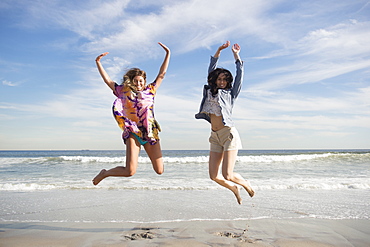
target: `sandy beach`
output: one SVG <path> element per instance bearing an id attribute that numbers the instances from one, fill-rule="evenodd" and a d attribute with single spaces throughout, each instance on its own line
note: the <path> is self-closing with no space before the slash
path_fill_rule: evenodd
<path id="1" fill-rule="evenodd" d="M 337 220 L 309 219 L 278 220 L 266 219 L 246 221 L 194 221 L 150 223 L 66 223 L 3 222 L 0 225 L 0 245 L 5 247 L 38 246 L 60 247 L 65 246 L 172 246 L 288 246 L 296 247 L 307 246 L 351 246 L 361 247 L 370 246 L 370 235 L 369 220 Z"/>
<path id="2" fill-rule="evenodd" d="M 237 171 L 248 176 L 257 194 L 251 199 L 246 191 L 240 191 L 244 202 L 240 206 L 232 193 L 210 180 L 208 176 L 208 151 L 166 151 L 166 172 L 160 176 L 154 174 L 150 160 L 146 157 L 141 157 L 139 171 L 131 178 L 108 178 L 95 187 L 90 180 L 103 168 L 111 167 L 123 158 L 119 151 L 88 151 L 2 152 L 0 159 L 0 168 L 3 175 L 0 184 L 0 247 L 48 247 L 153 246 L 290 246 L 294 247 L 309 246 L 370 247 L 370 217 L 369 212 L 370 192 L 369 171 L 370 151 L 240 151 Z"/>

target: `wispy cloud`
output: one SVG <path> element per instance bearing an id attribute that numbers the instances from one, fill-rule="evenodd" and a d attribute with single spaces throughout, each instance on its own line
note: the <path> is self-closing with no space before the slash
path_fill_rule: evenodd
<path id="1" fill-rule="evenodd" d="M 315 83 L 344 74 L 359 70 L 370 68 L 370 48 L 367 44 L 370 37 L 370 22 L 360 22 L 352 20 L 349 22 L 339 24 L 333 27 L 311 31 L 304 37 L 287 49 L 276 51 L 265 57 L 275 59 L 278 57 L 283 59 L 289 57 L 293 61 L 287 64 L 258 72 L 259 75 L 274 75 L 274 77 L 254 86 L 254 90 L 272 90 L 298 84 Z"/>
<path id="2" fill-rule="evenodd" d="M 4 80 L 3 79 L 2 84 L 6 86 L 10 86 L 13 87 L 18 85 L 18 83 L 11 82 L 11 81 Z"/>
<path id="3" fill-rule="evenodd" d="M 85 5 L 83 11 L 80 6 L 73 8 L 59 2 L 53 2 L 47 6 L 41 6 L 40 1 L 31 8 L 32 16 L 50 20 L 61 28 L 69 30 L 80 36 L 90 40 L 81 46 L 87 51 L 94 52 L 103 49 L 112 51 L 117 49 L 126 55 L 134 53 L 136 56 L 147 55 L 150 50 L 157 41 L 163 41 L 169 43 L 179 52 L 184 53 L 202 47 L 209 47 L 215 43 L 231 38 L 253 33 L 263 29 L 266 25 L 260 17 L 261 13 L 270 8 L 274 3 L 261 1 L 249 1 L 233 0 L 226 3 L 222 1 L 203 1 L 192 0 L 188 1 L 165 1 L 166 5 L 159 6 L 148 4 L 154 11 L 139 13 L 136 8 L 129 8 L 135 5 L 133 1 L 104 1 L 101 5 L 93 2 Z M 139 5 L 143 5 L 144 1 L 139 1 Z M 231 13 L 234 18 L 229 18 Z"/>
<path id="4" fill-rule="evenodd" d="M 341 23 L 334 26 L 320 29 L 309 32 L 307 36 L 300 40 L 297 44 L 297 48 L 301 55 L 305 55 L 314 54 L 319 57 L 336 59 L 351 56 L 366 57 L 370 52 L 370 47 L 366 44 L 370 37 L 370 22 L 363 22 L 352 19 L 347 22 Z"/>
<path id="5" fill-rule="evenodd" d="M 344 92 L 339 95 L 337 94 L 333 97 L 322 97 L 311 95 L 304 95 L 301 93 L 278 92 L 266 95 L 254 95 L 253 92 L 244 92 L 245 95 L 240 98 L 236 107 L 234 113 L 238 118 L 238 124 L 243 126 L 244 128 L 256 130 L 262 129 L 267 130 L 286 130 L 292 132 L 299 130 L 323 131 L 348 132 L 349 129 L 358 128 L 368 128 L 370 125 L 370 88 L 366 87 L 353 90 L 350 92 Z"/>
<path id="6" fill-rule="evenodd" d="M 105 30 L 108 25 L 123 17 L 125 8 L 130 1 L 129 0 L 97 1 L 86 1 L 82 2 L 64 1 L 47 1 L 37 0 L 29 3 L 25 3 L 22 7 L 26 10 L 28 16 L 23 19 L 27 22 L 22 22 L 22 25 L 32 28 L 41 27 L 48 27 L 64 29 L 74 32 L 81 37 L 89 39 L 93 38 L 95 32 L 100 32 L 105 33 L 106 31 L 110 32 L 115 26 L 109 28 L 109 30 Z M 45 20 L 49 20 L 46 23 Z"/>

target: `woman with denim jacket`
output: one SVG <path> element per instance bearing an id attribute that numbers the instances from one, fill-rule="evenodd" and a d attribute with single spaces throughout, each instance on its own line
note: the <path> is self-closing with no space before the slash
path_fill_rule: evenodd
<path id="1" fill-rule="evenodd" d="M 238 151 L 242 147 L 240 138 L 238 133 L 231 118 L 233 105 L 240 92 L 243 78 L 243 61 L 239 58 L 240 48 L 239 44 L 234 44 L 231 49 L 235 58 L 236 68 L 236 74 L 234 84 L 233 77 L 230 71 L 222 68 L 217 68 L 218 61 L 222 50 L 226 49 L 230 46 L 230 42 L 228 41 L 219 47 L 214 55 L 211 59 L 208 72 L 208 85 L 204 85 L 203 96 L 199 112 L 194 116 L 198 119 L 204 119 L 211 123 L 211 134 L 209 140 L 210 144 L 209 167 L 209 174 L 211 179 L 221 185 L 229 189 L 234 193 L 239 204 L 242 204 L 239 188 L 236 184 L 241 185 L 248 193 L 253 198 L 254 192 L 249 182 L 243 178 L 240 174 L 234 172 L 234 168 Z M 222 162 L 222 175 L 218 172 Z"/>

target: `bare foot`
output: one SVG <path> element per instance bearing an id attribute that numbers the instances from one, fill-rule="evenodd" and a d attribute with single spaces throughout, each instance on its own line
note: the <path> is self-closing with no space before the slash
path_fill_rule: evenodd
<path id="1" fill-rule="evenodd" d="M 242 199 L 240 195 L 240 190 L 238 186 L 234 186 L 234 188 L 232 190 L 236 197 L 239 204 L 241 205 L 242 203 Z"/>
<path id="2" fill-rule="evenodd" d="M 105 174 L 106 170 L 104 169 L 102 169 L 98 175 L 92 180 L 93 184 L 96 185 L 102 180 L 106 177 Z"/>
<path id="3" fill-rule="evenodd" d="M 243 186 L 246 190 L 250 196 L 251 197 L 253 197 L 255 193 L 251 186 L 250 182 L 249 181 L 245 181 L 247 182 L 247 186 Z"/>

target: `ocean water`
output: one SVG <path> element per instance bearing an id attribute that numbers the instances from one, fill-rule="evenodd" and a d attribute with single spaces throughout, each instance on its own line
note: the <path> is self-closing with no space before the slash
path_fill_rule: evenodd
<path id="1" fill-rule="evenodd" d="M 257 194 L 252 198 L 242 189 L 243 205 L 238 205 L 233 193 L 210 180 L 208 174 L 208 151 L 163 151 L 166 172 L 158 176 L 153 170 L 149 159 L 143 150 L 140 155 L 137 173 L 131 178 L 107 178 L 95 187 L 90 180 L 102 169 L 107 169 L 120 165 L 124 165 L 125 151 L 86 151 L 0 151 L 0 221 L 31 222 L 154 222 L 208 220 L 249 220 L 265 218 L 281 219 L 294 218 L 359 219 L 370 219 L 370 150 L 297 150 L 239 151 L 235 171 L 250 181 Z"/>

